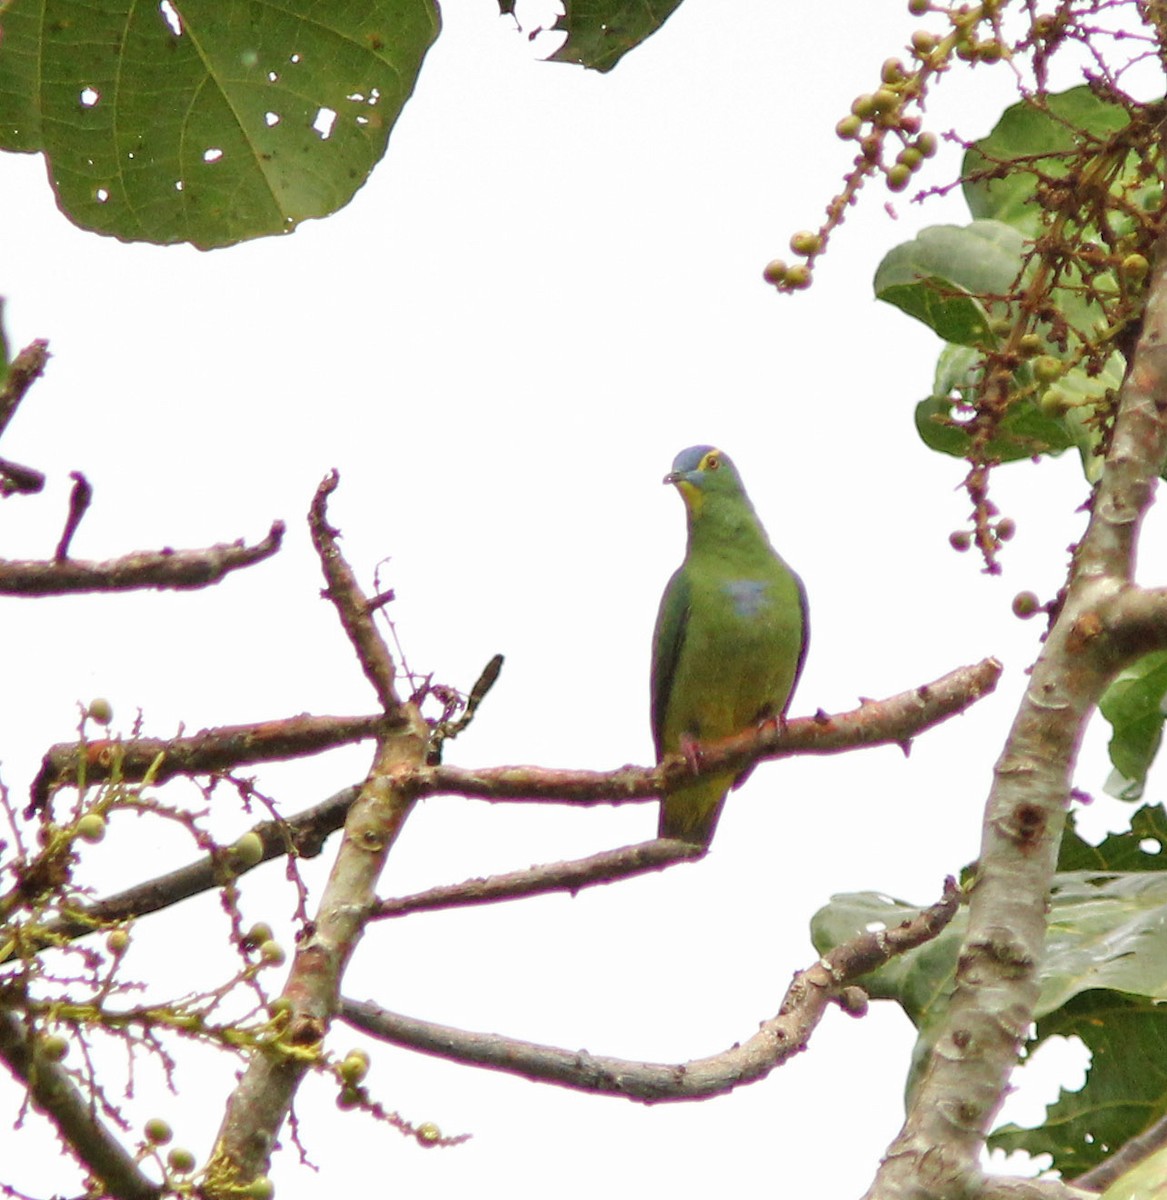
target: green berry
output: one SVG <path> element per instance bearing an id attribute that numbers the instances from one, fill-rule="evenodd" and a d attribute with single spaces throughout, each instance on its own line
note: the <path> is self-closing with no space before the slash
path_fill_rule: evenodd
<path id="1" fill-rule="evenodd" d="M 787 269 L 785 282 L 789 288 L 800 290 L 809 287 L 811 280 L 811 271 L 805 264 L 797 264 Z"/>
<path id="2" fill-rule="evenodd" d="M 178 1174 L 188 1174 L 194 1170 L 196 1163 L 193 1153 L 183 1147 L 175 1147 L 168 1152 L 167 1160 L 171 1170 Z"/>
<path id="3" fill-rule="evenodd" d="M 892 84 L 902 82 L 905 78 L 905 69 L 903 64 L 898 58 L 888 58 L 883 64 L 881 70 L 881 78 L 884 83 Z"/>
<path id="4" fill-rule="evenodd" d="M 86 715 L 97 724 L 108 727 L 113 718 L 112 706 L 107 698 L 96 698 L 89 703 Z"/>
<path id="5" fill-rule="evenodd" d="M 272 1200 L 275 1194 L 274 1184 L 268 1176 L 259 1176 L 249 1182 L 243 1190 L 241 1194 L 249 1200 Z"/>
<path id="6" fill-rule="evenodd" d="M 369 1056 L 364 1050 L 357 1048 L 349 1051 L 338 1068 L 341 1079 L 346 1084 L 351 1086 L 363 1082 L 367 1075 L 370 1064 Z"/>
<path id="7" fill-rule="evenodd" d="M 130 940 L 128 931 L 124 929 L 115 929 L 108 934 L 106 940 L 106 949 L 117 958 L 123 955 L 129 946 Z"/>
<path id="8" fill-rule="evenodd" d="M 261 959 L 266 965 L 275 966 L 282 965 L 286 959 L 286 954 L 282 946 L 274 940 L 267 940 L 259 946 L 259 954 Z"/>
<path id="9" fill-rule="evenodd" d="M 169 1143 L 173 1137 L 173 1132 L 170 1125 L 164 1120 L 160 1118 L 152 1118 L 144 1125 L 144 1133 L 147 1140 L 154 1145 L 163 1145 Z"/>
<path id="10" fill-rule="evenodd" d="M 890 168 L 887 173 L 887 187 L 894 192 L 903 191 L 908 185 L 911 179 L 911 169 L 903 163 L 897 163 Z"/>
<path id="11" fill-rule="evenodd" d="M 909 170 L 914 172 L 921 164 L 923 157 L 919 150 L 914 147 L 911 146 L 903 148 L 897 155 L 896 162 L 907 167 Z"/>
<path id="12" fill-rule="evenodd" d="M 1073 398 L 1061 387 L 1055 384 L 1047 389 L 1043 394 L 1040 401 L 1040 409 L 1044 414 L 1054 417 L 1063 417 L 1074 405 Z"/>
<path id="13" fill-rule="evenodd" d="M 439 1126 L 433 1122 L 426 1122 L 417 1127 L 416 1132 L 416 1137 L 420 1144 L 427 1147 L 431 1147 L 437 1144 L 441 1139 L 441 1132 Z"/>
<path id="14" fill-rule="evenodd" d="M 272 940 L 273 932 L 270 926 L 264 922 L 257 922 L 243 935 L 242 944 L 245 949 L 256 949 L 264 943 Z"/>
<path id="15" fill-rule="evenodd" d="M 930 131 L 926 131 L 918 136 L 914 142 L 914 146 L 924 158 L 931 158 L 936 152 L 938 147 L 938 143 L 936 135 Z"/>
<path id="16" fill-rule="evenodd" d="M 1018 347 L 1023 357 L 1029 357 L 1035 354 L 1042 348 L 1043 340 L 1039 335 L 1032 333 L 1023 334 L 1019 340 Z"/>
<path id="17" fill-rule="evenodd" d="M 1062 363 L 1055 357 L 1047 354 L 1039 356 L 1033 360 L 1032 367 L 1035 378 L 1042 383 L 1050 383 L 1061 377 L 1063 370 Z"/>
<path id="18" fill-rule="evenodd" d="M 880 88 L 870 97 L 875 112 L 883 114 L 896 110 L 900 104 L 900 98 L 897 93 L 886 88 Z"/>
<path id="19" fill-rule="evenodd" d="M 78 820 L 75 828 L 78 837 L 90 843 L 98 843 L 104 839 L 106 832 L 106 821 L 102 815 L 95 813 L 87 813 Z"/>
<path id="20" fill-rule="evenodd" d="M 253 867 L 263 860 L 264 846 L 261 837 L 254 831 L 248 831 L 239 838 L 229 849 L 229 854 L 232 865 L 238 869 L 245 869 Z"/>
<path id="21" fill-rule="evenodd" d="M 908 7 L 909 13 L 914 16 L 921 16 L 928 12 L 930 7 L 930 0 L 909 0 Z"/>
<path id="22" fill-rule="evenodd" d="M 338 1094 L 336 1102 L 338 1108 L 345 1112 L 356 1108 L 359 1104 L 361 1099 L 360 1094 L 355 1088 L 346 1086 Z"/>
<path id="23" fill-rule="evenodd" d="M 870 94 L 861 94 L 852 102 L 851 111 L 853 115 L 862 119 L 869 119 L 875 115 L 877 108 L 874 96 Z"/>
<path id="24" fill-rule="evenodd" d="M 916 30 L 911 37 L 911 45 L 914 53 L 920 57 L 926 57 L 935 49 L 938 43 L 938 38 L 930 32 L 925 30 Z"/>
<path id="25" fill-rule="evenodd" d="M 852 114 L 841 119 L 836 126 L 836 135 L 843 140 L 853 140 L 858 136 L 862 128 L 863 121 L 859 116 Z"/>
<path id="26" fill-rule="evenodd" d="M 765 266 L 763 273 L 763 277 L 766 282 L 776 286 L 785 282 L 788 269 L 787 265 L 783 260 L 774 259 Z"/>
<path id="27" fill-rule="evenodd" d="M 1021 619 L 1028 619 L 1037 613 L 1041 607 L 1037 596 L 1032 591 L 1023 591 L 1015 596 L 1012 602 L 1012 612 Z"/>
<path id="28" fill-rule="evenodd" d="M 54 1062 L 60 1062 L 67 1056 L 69 1049 L 69 1043 L 64 1037 L 58 1034 L 44 1036 L 40 1044 L 40 1050 L 45 1059 Z"/>
<path id="29" fill-rule="evenodd" d="M 804 256 L 810 256 L 816 254 L 821 248 L 821 236 L 817 233 L 805 230 L 795 233 L 790 240 L 790 247 L 794 253 Z"/>
<path id="30" fill-rule="evenodd" d="M 1150 264 L 1145 256 L 1139 253 L 1133 253 L 1126 256 L 1122 261 L 1121 268 L 1123 275 L 1133 280 L 1141 280 L 1148 273 Z"/>
<path id="31" fill-rule="evenodd" d="M 971 536 L 967 531 L 959 530 L 950 534 L 949 538 L 949 542 L 952 548 L 959 552 L 966 552 L 971 546 Z"/>

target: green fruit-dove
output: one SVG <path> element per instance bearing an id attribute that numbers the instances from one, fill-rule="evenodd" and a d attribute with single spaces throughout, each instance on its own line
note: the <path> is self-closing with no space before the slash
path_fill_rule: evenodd
<path id="1" fill-rule="evenodd" d="M 687 509 L 688 536 L 685 559 L 665 587 L 654 631 L 651 680 L 651 722 L 657 758 L 679 751 L 694 759 L 698 743 L 728 737 L 764 720 L 784 715 L 804 662 L 808 635 L 806 596 L 800 579 L 773 549 L 729 456 L 710 446 L 693 446 L 678 454 L 664 482 L 677 486 Z M 730 771 L 697 778 L 662 797 L 658 835 L 708 847 L 729 789 L 743 781 L 747 772 Z"/>

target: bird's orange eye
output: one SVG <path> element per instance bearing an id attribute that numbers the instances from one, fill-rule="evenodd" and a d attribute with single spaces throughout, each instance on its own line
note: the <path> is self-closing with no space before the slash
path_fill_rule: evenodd
<path id="1" fill-rule="evenodd" d="M 720 464 L 720 458 L 715 454 L 710 454 L 706 456 L 705 463 L 705 468 L 708 470 L 715 470 L 719 468 Z"/>

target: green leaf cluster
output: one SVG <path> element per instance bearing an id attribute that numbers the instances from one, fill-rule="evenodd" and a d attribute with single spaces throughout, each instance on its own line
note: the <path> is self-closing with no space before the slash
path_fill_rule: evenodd
<path id="1" fill-rule="evenodd" d="M 978 463 L 993 464 L 1078 449 L 1088 479 L 1097 477 L 1108 406 L 1126 370 L 1120 335 L 1137 313 L 1140 280 L 1113 267 L 1118 251 L 1137 251 L 1144 231 L 1136 215 L 1162 203 L 1162 187 L 1146 177 L 1145 157 L 1127 145 L 1135 139 L 1127 109 L 1084 86 L 1059 95 L 1027 99 L 1009 108 L 989 135 L 968 148 L 962 170 L 963 191 L 974 220 L 967 225 L 931 227 L 887 254 L 875 275 L 875 295 L 928 325 L 946 344 L 939 356 L 931 395 L 916 405 L 916 430 L 929 448 Z M 1093 177 L 1100 212 L 1082 221 L 1080 189 Z"/>

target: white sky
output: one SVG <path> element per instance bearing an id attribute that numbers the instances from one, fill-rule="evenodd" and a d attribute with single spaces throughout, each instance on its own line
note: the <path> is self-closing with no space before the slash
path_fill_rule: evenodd
<path id="1" fill-rule="evenodd" d="M 977 851 L 981 804 L 1041 630 L 1010 616 L 1010 598 L 1025 587 L 1048 599 L 1059 585 L 1085 493 L 1075 460 L 1000 470 L 995 499 L 1019 524 L 998 579 L 946 545 L 967 511 L 959 463 L 927 453 L 912 430 L 912 406 L 928 390 L 937 343 L 927 331 L 871 298 L 871 277 L 883 253 L 923 224 L 966 219 L 957 198 L 920 207 L 876 189 L 847 221 L 809 294 L 778 298 L 760 278 L 795 229 L 813 227 L 851 157 L 832 128 L 919 22 L 890 0 L 842 0 L 824 20 L 786 3 L 690 1 L 608 77 L 534 60 L 535 48 L 486 0 L 449 0 L 443 30 L 379 168 L 345 211 L 280 238 L 213 253 L 124 245 L 75 230 L 55 210 L 39 158 L 0 159 L 0 281 L 13 347 L 47 336 L 55 357 L 4 438 L 3 453 L 49 473 L 45 495 L 4 504 L 3 553 L 48 558 L 57 540 L 73 468 L 87 472 L 96 497 L 72 548 L 80 558 L 261 536 L 275 516 L 290 522 L 286 549 L 274 560 L 201 593 L 2 602 L 2 778 L 22 793 L 48 744 L 71 736 L 78 700 L 109 696 L 124 731 L 140 706 L 149 734 L 296 714 L 370 712 L 374 700 L 326 603 L 302 518 L 318 480 L 333 466 L 342 474 L 331 512 L 365 581 L 382 558 L 399 632 L 413 668 L 465 689 L 496 650 L 508 656 L 501 682 L 447 760 L 467 765 L 525 762 L 598 768 L 649 760 L 647 681 L 650 635 L 661 587 L 683 551 L 682 505 L 659 481 L 680 447 L 712 441 L 733 455 L 776 545 L 807 581 L 814 635 L 794 714 L 852 707 L 994 653 L 1008 665 L 998 694 L 913 747 L 767 765 L 730 802 L 707 860 L 620 886 L 398 922 L 370 931 L 348 975 L 348 993 L 438 1021 L 636 1059 L 684 1060 L 728 1047 L 776 1011 L 792 972 L 813 960 L 807 921 L 833 892 L 877 889 L 923 905 Z M 666 1193 L 850 1197 L 862 1193 L 899 1121 L 911 1031 L 897 1009 L 879 1005 L 859 1023 L 831 1013 L 806 1054 L 762 1083 L 707 1103 L 646 1108 L 376 1048 L 370 1090 L 409 1119 L 475 1135 L 464 1147 L 434 1153 L 333 1105 L 329 1087 L 310 1081 L 299 1107 L 315 1175 L 285 1153 L 273 1171 L 280 1197 L 307 1197 L 327 1188 L 430 1196 Z M 421 806 L 391 858 L 384 894 L 585 853 L 652 836 L 655 806 L 577 812 L 440 799 Z M 224 919 L 212 896 L 140 925 L 127 965 L 183 991 L 221 968 Z M 140 1071 L 131 1119 L 162 1113 L 201 1160 L 216 1130 L 234 1066 L 205 1053 L 184 1059 L 179 1098 L 159 1097 L 153 1067 Z M 101 893 L 190 858 L 189 846 L 142 823 L 118 820 L 84 867 Z M 1010 98 L 1008 74 L 986 68 L 947 80 L 930 109 L 935 129 L 984 134 Z M 258 772 L 261 786 L 292 813 L 364 775 L 367 749 Z M 39 1194 L 75 1185 L 44 1124 L 32 1116 L 18 1145 L 28 1156 L 11 1182 Z M 275 865 L 247 877 L 245 912 L 287 931 L 293 899 Z M 1078 785 L 1098 794 L 1106 774 L 1102 734 L 1088 748 Z M 248 823 L 223 796 L 215 825 L 227 837 Z M 959 159 L 946 149 L 921 180 L 948 183 Z M 15 1118 L 20 1093 L 0 1081 L 0 1129 Z M 1089 816 L 1100 829 L 1115 810 L 1100 802 Z M 306 870 L 318 885 L 330 854 Z M 360 1040 L 339 1028 L 338 1050 Z"/>

